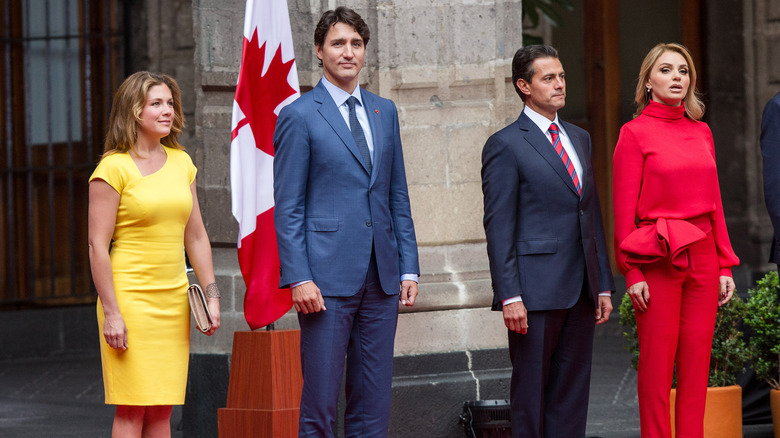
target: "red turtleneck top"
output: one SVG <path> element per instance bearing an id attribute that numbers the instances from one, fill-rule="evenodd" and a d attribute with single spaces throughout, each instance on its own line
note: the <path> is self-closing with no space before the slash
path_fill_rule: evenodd
<path id="1" fill-rule="evenodd" d="M 731 267 L 740 263 L 731 246 L 725 222 L 717 174 L 713 139 L 708 125 L 684 116 L 684 106 L 673 107 L 651 101 L 639 116 L 622 126 L 613 159 L 613 205 L 615 224 L 615 255 L 619 270 L 625 275 L 627 287 L 645 279 L 640 269 L 642 261 L 652 261 L 653 256 L 661 256 L 660 252 L 675 252 L 675 246 L 689 244 L 696 239 L 689 230 L 701 234 L 695 229 L 679 220 L 688 220 L 706 233 L 711 228 L 717 248 L 720 275 L 731 276 Z M 636 230 L 649 224 L 658 229 L 657 240 L 654 227 L 651 238 L 648 230 Z M 646 254 L 632 253 L 632 248 L 647 246 Z M 655 245 L 666 246 L 659 249 Z"/>

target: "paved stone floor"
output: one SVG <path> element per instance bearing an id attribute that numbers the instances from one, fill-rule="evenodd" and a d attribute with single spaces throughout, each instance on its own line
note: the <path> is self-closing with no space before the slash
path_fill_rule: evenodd
<path id="1" fill-rule="evenodd" d="M 0 438 L 73 437 L 106 437 L 110 435 L 113 408 L 103 404 L 103 392 L 99 356 L 88 356 L 0 361 Z M 629 366 L 629 355 L 624 349 L 617 318 L 598 328 L 594 351 L 594 366 L 587 432 L 587 437 L 614 438 L 639 438 L 638 407 L 636 392 L 636 374 Z M 744 438 L 772 438 L 772 427 L 766 425 L 744 426 Z M 175 409 L 172 421 L 173 437 L 183 437 L 180 428 L 180 409 Z"/>
<path id="2" fill-rule="evenodd" d="M 90 356 L 0 361 L 0 437 L 9 438 L 110 437 L 114 407 L 104 405 L 102 381 L 99 356 Z M 177 428 L 181 413 L 175 410 L 172 420 L 173 432 Z M 182 433 L 173 433 L 173 437 L 181 437 Z"/>

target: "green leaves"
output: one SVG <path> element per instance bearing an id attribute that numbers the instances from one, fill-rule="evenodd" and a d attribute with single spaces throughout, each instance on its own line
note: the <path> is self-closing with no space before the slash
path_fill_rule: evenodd
<path id="1" fill-rule="evenodd" d="M 745 304 L 735 293 L 730 301 L 718 309 L 712 346 L 710 365 L 709 386 L 714 387 L 728 386 L 736 384 L 736 375 L 745 369 L 745 364 L 748 358 L 748 351 L 740 326 L 745 314 Z"/>
<path id="2" fill-rule="evenodd" d="M 555 27 L 560 27 L 562 24 L 562 17 L 558 10 L 559 8 L 570 11 L 574 9 L 574 3 L 570 0 L 524 0 L 522 3 L 522 10 L 523 18 L 529 17 L 532 29 L 539 25 L 539 13 L 541 13 L 549 23 Z"/>
<path id="3" fill-rule="evenodd" d="M 744 370 L 746 361 L 748 357 L 748 349 L 739 326 L 745 315 L 745 303 L 735 294 L 732 299 L 718 310 L 712 345 L 709 378 L 709 386 L 715 387 L 732 385 L 736 383 L 736 375 Z M 620 316 L 619 321 L 624 328 L 624 337 L 628 343 L 626 347 L 632 354 L 632 367 L 637 370 L 640 351 L 635 316 L 635 312 L 628 294 L 624 294 L 619 309 Z"/>
<path id="4" fill-rule="evenodd" d="M 554 27 L 560 27 L 563 23 L 563 18 L 559 10 L 565 10 L 570 11 L 574 9 L 574 0 L 523 0 L 522 5 L 522 16 L 523 20 L 528 19 L 528 25 L 524 27 L 530 29 L 534 29 L 539 26 L 541 16 Z M 523 33 L 523 45 L 543 44 L 543 39 L 540 37 Z"/>
<path id="5" fill-rule="evenodd" d="M 765 381 L 775 389 L 780 389 L 780 286 L 777 271 L 772 271 L 757 282 L 755 289 L 749 289 L 750 298 L 747 300 L 745 322 L 753 331 L 749 341 L 750 353 L 757 376 Z"/>
<path id="6" fill-rule="evenodd" d="M 625 349 L 632 353 L 632 357 L 631 361 L 632 367 L 636 370 L 638 369 L 639 351 L 639 346 L 637 328 L 635 317 L 635 312 L 629 295 L 626 292 L 623 296 L 619 309 L 619 323 L 626 329 L 623 333 L 624 338 L 627 342 Z"/>

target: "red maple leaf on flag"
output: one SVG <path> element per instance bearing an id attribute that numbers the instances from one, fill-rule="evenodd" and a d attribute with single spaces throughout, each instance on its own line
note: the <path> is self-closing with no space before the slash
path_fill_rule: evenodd
<path id="1" fill-rule="evenodd" d="M 251 153 L 239 159 L 259 166 L 246 168 L 243 176 L 233 174 L 232 178 L 237 178 L 246 186 L 245 193 L 250 195 L 250 203 L 246 205 L 256 217 L 254 230 L 241 238 L 238 255 L 241 271 L 247 287 L 244 303 L 245 317 L 252 330 L 270 324 L 287 312 L 292 306 L 290 290 L 279 290 L 279 262 L 272 204 L 255 203 L 256 198 L 251 194 L 262 194 L 262 199 L 272 198 L 272 176 L 265 173 L 271 171 L 266 165 L 274 156 L 273 139 L 277 117 L 274 111 L 279 105 L 298 92 L 288 83 L 288 77 L 294 66 L 294 58 L 284 64 L 281 55 L 281 43 L 276 49 L 267 70 L 263 75 L 267 41 L 258 46 L 258 33 L 256 28 L 250 41 L 245 38 L 242 61 L 236 92 L 235 100 L 244 118 L 237 122 L 232 132 L 232 141 L 242 142 L 239 132 L 244 128 L 249 128 L 253 136 L 242 141 L 251 150 L 254 139 L 254 157 Z M 250 228 L 248 224 L 241 225 Z"/>
<path id="2" fill-rule="evenodd" d="M 258 45 L 257 28 L 255 30 L 250 41 L 245 40 L 245 45 L 235 99 L 245 116 L 232 131 L 233 140 L 240 128 L 249 123 L 254 135 L 256 147 L 270 155 L 274 155 L 272 140 L 277 117 L 274 111 L 277 106 L 297 92 L 288 84 L 287 78 L 294 62 L 294 58 L 286 63 L 281 60 L 281 43 L 277 48 L 265 76 L 262 72 L 265 61 L 266 41 L 262 46 Z"/>

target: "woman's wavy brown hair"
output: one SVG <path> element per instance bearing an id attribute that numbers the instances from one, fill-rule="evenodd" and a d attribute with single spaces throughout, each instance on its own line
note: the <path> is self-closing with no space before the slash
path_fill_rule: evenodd
<path id="1" fill-rule="evenodd" d="M 184 120 L 181 104 L 181 94 L 180 89 L 176 81 L 168 75 L 143 71 L 139 71 L 129 76 L 121 85 L 114 96 L 109 122 L 109 126 L 104 145 L 104 157 L 114 153 L 123 153 L 132 150 L 137 140 L 137 129 L 141 114 L 146 103 L 147 95 L 150 88 L 159 85 L 166 85 L 170 90 L 172 95 L 174 111 L 174 115 L 170 134 L 160 140 L 163 145 L 184 151 L 184 147 L 178 142 L 184 124 Z"/>
<path id="2" fill-rule="evenodd" d="M 646 86 L 653 67 L 660 56 L 664 53 L 669 51 L 679 53 L 685 60 L 689 67 L 690 84 L 683 102 L 685 109 L 686 115 L 693 120 L 700 120 L 704 114 L 705 108 L 704 103 L 700 100 L 698 91 L 694 88 L 696 87 L 697 76 L 693 60 L 687 48 L 680 44 L 676 43 L 659 43 L 649 51 L 641 65 L 635 96 L 635 101 L 637 108 L 634 117 L 639 116 L 648 104 L 652 94 L 646 90 Z"/>

